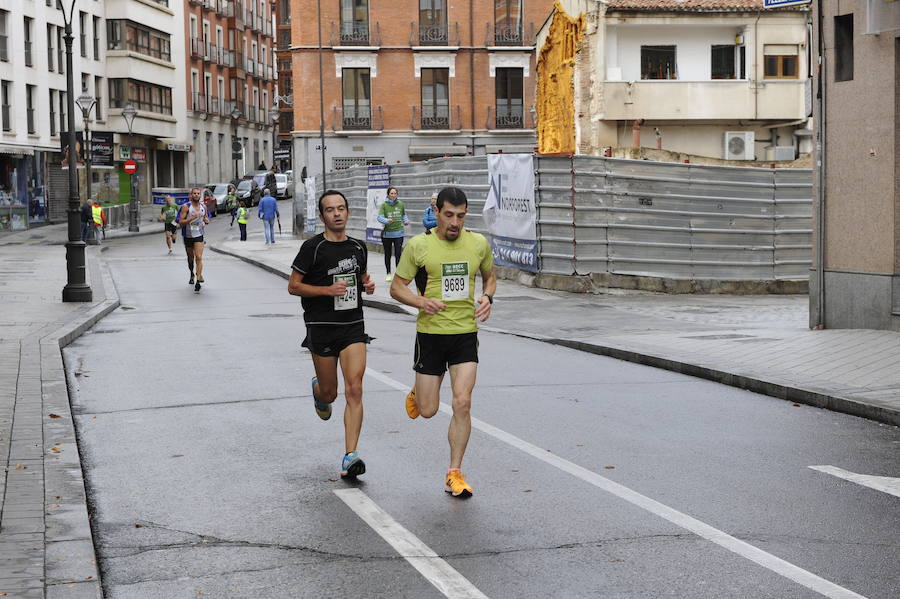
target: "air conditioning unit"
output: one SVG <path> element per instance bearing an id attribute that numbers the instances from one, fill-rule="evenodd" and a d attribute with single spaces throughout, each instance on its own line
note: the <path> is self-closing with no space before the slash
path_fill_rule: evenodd
<path id="1" fill-rule="evenodd" d="M 755 135 L 753 131 L 733 131 L 724 133 L 724 159 L 729 160 L 755 160 Z"/>

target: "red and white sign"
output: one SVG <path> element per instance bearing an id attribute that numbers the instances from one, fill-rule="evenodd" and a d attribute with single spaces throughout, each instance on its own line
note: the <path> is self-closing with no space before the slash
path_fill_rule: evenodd
<path id="1" fill-rule="evenodd" d="M 137 168 L 137 163 L 133 160 L 130 159 L 125 162 L 123 167 L 125 172 L 130 175 L 135 173 Z"/>

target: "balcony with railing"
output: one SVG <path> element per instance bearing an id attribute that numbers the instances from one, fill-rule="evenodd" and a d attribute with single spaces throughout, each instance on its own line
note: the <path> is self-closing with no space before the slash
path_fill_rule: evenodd
<path id="1" fill-rule="evenodd" d="M 363 106 L 349 106 L 342 108 L 334 106 L 332 117 L 332 131 L 346 134 L 361 133 L 378 133 L 384 130 L 382 106 L 373 107 Z"/>
<path id="2" fill-rule="evenodd" d="M 221 65 L 227 67 L 234 67 L 234 51 L 226 48 L 219 48 L 218 60 L 216 61 Z"/>
<path id="3" fill-rule="evenodd" d="M 531 131 L 535 127 L 534 122 L 533 109 L 526 112 L 523 106 L 500 106 L 496 107 L 488 105 L 487 110 L 488 115 L 485 128 L 489 130 L 518 130 Z"/>
<path id="4" fill-rule="evenodd" d="M 218 96 L 208 96 L 208 113 L 213 115 L 220 116 L 222 104 Z"/>
<path id="5" fill-rule="evenodd" d="M 534 24 L 529 22 L 526 26 L 522 24 L 501 24 L 487 23 L 487 27 L 485 45 L 489 47 L 514 47 L 533 46 L 535 37 Z"/>
<path id="6" fill-rule="evenodd" d="M 237 72 L 242 73 L 246 70 L 246 61 L 245 57 L 242 52 L 232 51 L 232 66 Z"/>
<path id="7" fill-rule="evenodd" d="M 204 113 L 208 113 L 209 98 L 207 95 L 201 92 L 193 92 L 192 97 L 192 110 L 195 112 Z"/>
<path id="8" fill-rule="evenodd" d="M 206 50 L 204 56 L 204 62 L 218 62 L 218 46 L 211 44 L 206 44 Z"/>
<path id="9" fill-rule="evenodd" d="M 251 75 L 256 76 L 256 65 L 257 63 L 253 60 L 248 58 L 245 62 L 245 71 Z"/>
<path id="10" fill-rule="evenodd" d="M 8 53 L 8 35 L 0 35 L 0 61 L 5 62 L 9 62 Z"/>
<path id="11" fill-rule="evenodd" d="M 427 105 L 422 107 L 416 106 L 412 106 L 412 113 L 411 130 L 418 132 L 440 131 L 440 132 L 461 130 L 461 109 L 459 105 L 454 106 L 440 105 Z"/>
<path id="12" fill-rule="evenodd" d="M 190 42 L 191 54 L 191 58 L 203 58 L 206 52 L 206 41 L 198 38 L 191 38 Z"/>
<path id="13" fill-rule="evenodd" d="M 33 66 L 32 47 L 32 41 L 25 41 L 24 48 L 24 64 L 29 67 Z M 84 56 L 86 56 L 86 49 L 85 52 Z"/>
<path id="14" fill-rule="evenodd" d="M 35 122 L 35 108 L 26 108 L 26 114 L 27 130 L 28 134 L 32 135 L 36 133 Z"/>
<path id="15" fill-rule="evenodd" d="M 331 46 L 355 46 L 372 47 L 381 45 L 381 35 L 379 22 L 371 23 L 367 22 L 344 22 L 339 24 L 334 22 L 331 23 Z"/>
<path id="16" fill-rule="evenodd" d="M 410 23 L 411 28 L 410 41 L 410 46 L 459 46 L 460 42 L 459 27 L 457 22 L 452 23 L 421 24 Z"/>
<path id="17" fill-rule="evenodd" d="M 224 100 L 222 103 L 222 115 L 225 116 L 230 117 L 235 108 L 241 113 L 239 119 L 247 119 L 246 107 L 243 101 L 235 100 Z"/>
<path id="18" fill-rule="evenodd" d="M 234 14 L 234 6 L 232 0 L 218 0 L 216 11 L 218 15 L 226 17 L 232 17 Z"/>
<path id="19" fill-rule="evenodd" d="M 277 51 L 286 51 L 290 49 L 291 43 L 291 29 L 279 29 L 277 39 Z"/>

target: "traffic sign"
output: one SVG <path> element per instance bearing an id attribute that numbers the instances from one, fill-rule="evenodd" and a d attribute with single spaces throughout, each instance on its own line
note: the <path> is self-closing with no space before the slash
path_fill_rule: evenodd
<path id="1" fill-rule="evenodd" d="M 233 153 L 237 153 L 242 151 L 242 145 L 240 141 L 236 140 L 235 139 L 232 143 L 232 149 Z"/>
<path id="2" fill-rule="evenodd" d="M 130 175 L 135 173 L 137 169 L 137 163 L 133 160 L 130 159 L 125 162 L 123 167 L 125 172 Z"/>

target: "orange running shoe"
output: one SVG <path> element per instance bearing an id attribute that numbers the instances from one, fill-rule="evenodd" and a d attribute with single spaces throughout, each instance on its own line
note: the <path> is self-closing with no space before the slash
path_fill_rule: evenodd
<path id="1" fill-rule="evenodd" d="M 410 391 L 406 397 L 406 412 L 408 416 L 412 419 L 416 419 L 420 414 L 415 401 L 416 392 L 414 386 Z"/>
<path id="2" fill-rule="evenodd" d="M 446 492 L 455 497 L 466 498 L 471 497 L 473 493 L 472 487 L 465 481 L 462 473 L 457 469 L 448 472 L 446 478 Z"/>

